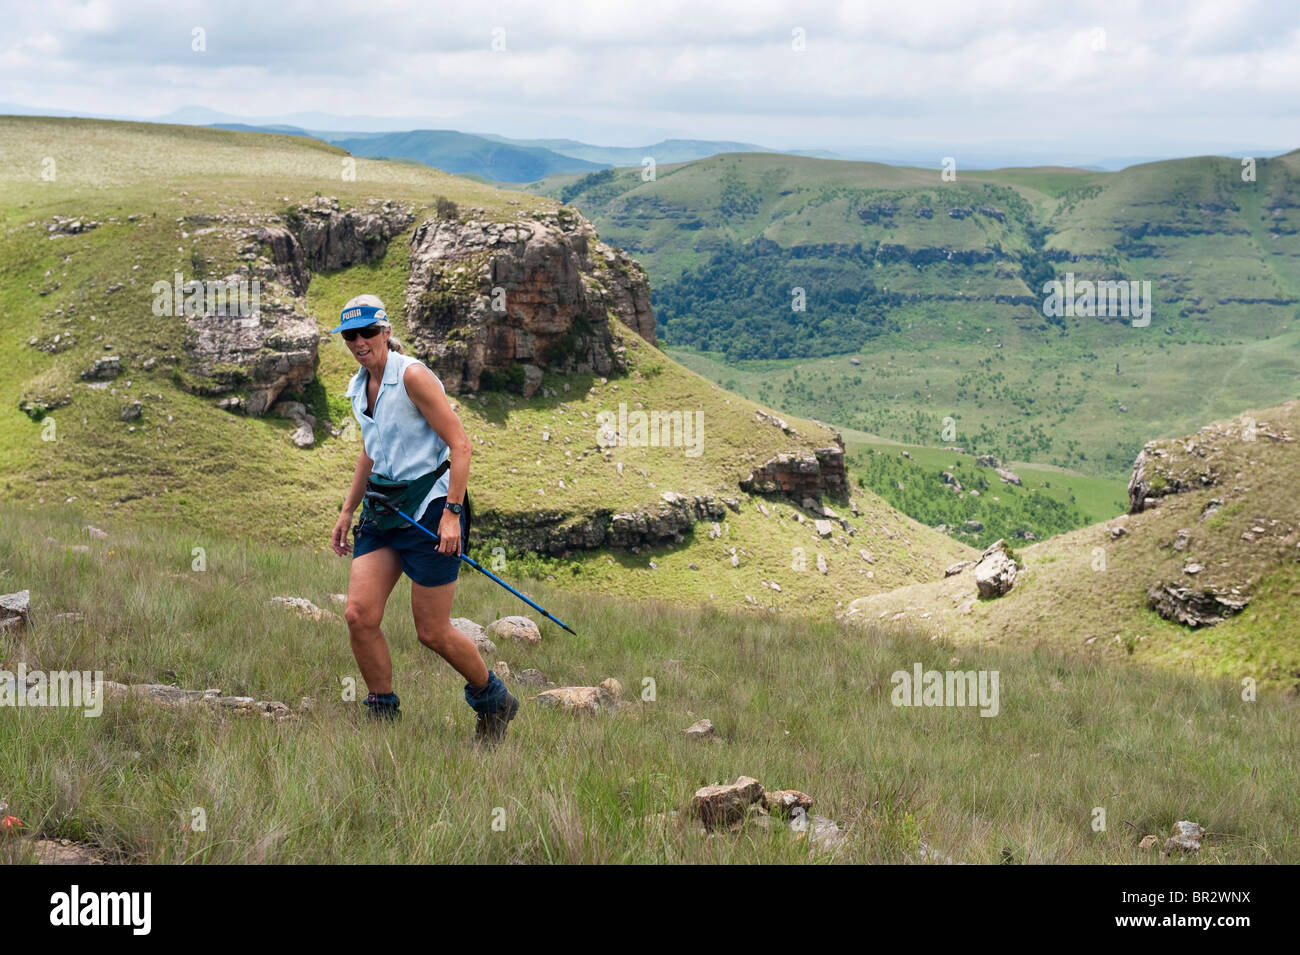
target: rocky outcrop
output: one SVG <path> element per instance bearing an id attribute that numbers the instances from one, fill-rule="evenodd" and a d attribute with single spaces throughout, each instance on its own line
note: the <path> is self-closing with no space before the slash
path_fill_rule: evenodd
<path id="1" fill-rule="evenodd" d="M 228 294 L 218 308 L 209 303 L 200 314 L 186 313 L 185 320 L 190 332 L 186 345 L 193 364 L 181 384 L 194 394 L 225 395 L 241 389 L 250 393 L 241 410 L 256 417 L 265 414 L 282 394 L 300 391 L 314 379 L 319 335 L 317 323 L 297 298 L 306 292 L 313 270 L 330 270 L 376 260 L 384 255 L 392 237 L 408 227 L 415 217 L 414 209 L 374 198 L 360 209 L 343 210 L 335 197 L 320 197 L 285 211 L 283 224 L 271 222 L 241 233 L 244 243 L 240 250 L 245 264 L 219 281 Z M 307 448 L 307 433 L 300 427 L 294 442 Z M 234 289 L 240 289 L 240 309 L 234 309 Z M 244 301 L 256 312 L 246 315 Z M 210 217 L 224 223 L 225 217 Z"/>
<path id="2" fill-rule="evenodd" d="M 589 514 L 576 516 L 568 512 L 543 510 L 507 512 L 485 511 L 475 513 L 475 527 L 509 540 L 512 550 L 523 553 L 534 552 L 560 556 L 570 551 L 614 547 L 634 550 L 644 547 L 681 543 L 697 521 L 719 521 L 725 516 L 726 506 L 722 500 L 708 495 L 687 496 L 666 492 L 662 500 L 654 508 L 623 512 L 601 509 Z"/>
<path id="3" fill-rule="evenodd" d="M 840 446 L 814 449 L 811 453 L 781 453 L 770 459 L 740 482 L 741 489 L 751 493 L 787 496 L 799 502 L 808 497 L 815 500 L 823 496 L 845 498 L 848 494 L 848 482 L 845 470 L 844 449 L 841 441 Z"/>
<path id="4" fill-rule="evenodd" d="M 251 237 L 269 249 L 272 259 L 281 269 L 284 282 L 300 295 L 306 291 L 312 271 L 330 271 L 383 258 L 392 238 L 409 227 L 415 218 L 414 208 L 372 198 L 364 208 L 343 210 L 335 197 L 316 197 L 310 201 L 285 210 L 285 226 L 268 225 L 257 230 Z"/>
<path id="5" fill-rule="evenodd" d="M 262 301 L 257 320 L 219 315 L 186 316 L 186 322 L 192 333 L 186 346 L 193 360 L 193 376 L 185 382 L 188 390 L 198 394 L 221 395 L 239 389 L 249 389 L 250 397 L 243 405 L 246 414 L 262 416 L 283 393 L 299 391 L 314 379 L 319 333 L 315 319 L 296 310 L 293 305 Z M 238 281 L 238 276 L 229 276 L 229 280 Z"/>
<path id="6" fill-rule="evenodd" d="M 599 243 L 588 221 L 564 211 L 513 222 L 477 220 L 431 219 L 415 229 L 411 242 L 411 270 L 406 293 L 406 314 L 412 351 L 432 367 L 450 393 L 472 392 L 484 388 L 510 390 L 531 396 L 546 370 L 604 375 L 623 374 L 627 368 L 625 349 L 612 318 L 651 342 L 655 340 L 648 281 L 642 268 L 623 253 Z"/>
<path id="7" fill-rule="evenodd" d="M 1291 443 L 1295 438 L 1288 432 L 1246 414 L 1224 423 L 1207 425 L 1188 438 L 1148 442 L 1136 458 L 1128 489 L 1131 513 L 1135 514 L 1154 507 L 1161 497 L 1218 485 L 1227 474 L 1234 473 L 1241 464 L 1240 457 L 1254 443 Z"/>
<path id="8" fill-rule="evenodd" d="M 1198 590 L 1177 584 L 1157 583 L 1150 586 L 1147 592 L 1148 606 L 1166 619 L 1180 623 L 1192 628 L 1215 625 L 1245 608 L 1249 602 L 1249 596 L 1240 594 L 1236 588 L 1226 592 L 1207 587 Z"/>

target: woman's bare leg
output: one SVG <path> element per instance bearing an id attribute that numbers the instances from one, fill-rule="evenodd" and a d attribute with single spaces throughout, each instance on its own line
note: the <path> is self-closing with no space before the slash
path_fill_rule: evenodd
<path id="1" fill-rule="evenodd" d="M 412 583 L 412 608 L 418 638 L 422 644 L 438 653 L 473 687 L 480 687 L 488 682 L 488 671 L 473 640 L 450 624 L 450 614 L 456 586 L 455 581 L 436 587 L 426 587 Z"/>
<path id="2" fill-rule="evenodd" d="M 402 572 L 396 551 L 386 547 L 352 559 L 345 616 L 349 630 L 352 649 L 363 678 L 370 692 L 380 694 L 392 693 L 392 665 L 388 647 L 381 626 L 386 602 Z"/>

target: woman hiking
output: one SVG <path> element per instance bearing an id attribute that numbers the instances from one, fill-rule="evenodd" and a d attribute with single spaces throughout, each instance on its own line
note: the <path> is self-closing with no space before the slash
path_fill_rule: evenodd
<path id="1" fill-rule="evenodd" d="M 418 641 L 439 654 L 466 679 L 465 698 L 477 715 L 476 742 L 493 743 L 502 739 L 520 704 L 495 673 L 487 669 L 473 641 L 451 624 L 450 615 L 469 517 L 464 507 L 472 446 L 436 375 L 418 359 L 405 355 L 392 333 L 382 301 L 373 295 L 360 295 L 346 303 L 337 328 L 360 365 L 347 390 L 363 441 L 350 488 L 331 536 L 331 546 L 338 555 L 352 554 L 345 616 L 353 652 L 370 694 L 364 702 L 371 718 L 399 719 L 401 702 L 393 690 L 391 658 L 381 624 L 387 600 L 402 572 L 411 579 L 412 608 Z M 376 508 L 366 494 L 367 489 L 381 492 L 394 508 Z M 439 537 L 438 542 L 394 513 L 400 509 Z M 355 510 L 366 501 L 349 546 L 347 536 Z"/>

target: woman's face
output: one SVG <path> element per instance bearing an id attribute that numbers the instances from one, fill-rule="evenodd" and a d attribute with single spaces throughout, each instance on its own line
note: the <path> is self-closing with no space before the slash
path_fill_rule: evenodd
<path id="1" fill-rule="evenodd" d="M 391 328 L 383 327 L 378 334 L 371 338 L 358 335 L 354 341 L 345 343 L 360 364 L 369 367 L 384 359 L 387 352 L 387 342 L 391 332 Z"/>

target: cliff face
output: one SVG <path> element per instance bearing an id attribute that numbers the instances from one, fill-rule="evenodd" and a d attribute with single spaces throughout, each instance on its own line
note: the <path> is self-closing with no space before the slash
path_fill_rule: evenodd
<path id="1" fill-rule="evenodd" d="M 412 350 L 438 373 L 450 393 L 503 388 L 531 396 L 547 369 L 610 376 L 626 373 L 626 357 L 616 326 L 621 322 L 652 343 L 655 328 L 646 273 L 622 252 L 603 245 L 583 217 L 565 211 L 508 223 L 437 218 L 420 225 L 412 236 L 406 303 Z M 415 208 L 377 199 L 357 209 L 343 209 L 333 197 L 318 197 L 241 233 L 243 266 L 223 280 L 228 284 L 259 282 L 260 318 L 258 322 L 234 321 L 226 314 L 207 313 L 188 316 L 191 391 L 221 396 L 242 388 L 251 392 L 243 410 L 252 415 L 264 415 L 284 393 L 302 388 L 314 378 L 318 341 L 317 323 L 301 301 L 315 273 L 382 259 L 391 241 L 416 221 Z M 218 217 L 206 217 L 206 222 L 227 225 Z"/>
<path id="2" fill-rule="evenodd" d="M 406 312 L 413 350 L 435 370 L 450 393 L 472 392 L 484 388 L 508 389 L 532 396 L 546 369 L 609 376 L 626 372 L 626 355 L 614 323 L 624 324 L 653 344 L 654 320 L 649 301 L 649 283 L 643 270 L 623 253 L 599 243 L 589 222 L 565 211 L 509 223 L 468 220 L 435 219 L 418 226 L 411 240 L 411 271 L 406 293 Z"/>

